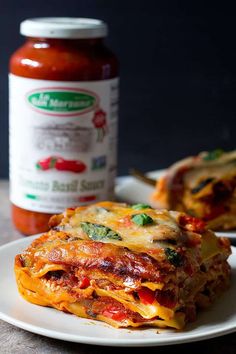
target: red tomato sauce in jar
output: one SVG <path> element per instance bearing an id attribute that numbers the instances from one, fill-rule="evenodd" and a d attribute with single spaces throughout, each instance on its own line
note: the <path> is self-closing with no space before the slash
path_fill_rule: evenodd
<path id="1" fill-rule="evenodd" d="M 116 168 L 118 72 L 118 63 L 114 54 L 104 45 L 103 38 L 107 33 L 106 24 L 100 20 L 65 18 L 40 18 L 24 21 L 21 25 L 21 33 L 27 37 L 25 43 L 12 56 L 10 61 L 10 197 L 12 204 L 12 217 L 14 225 L 22 234 L 29 235 L 43 232 L 48 229 L 48 221 L 52 214 L 63 212 L 65 208 L 96 201 L 112 198 Z"/>

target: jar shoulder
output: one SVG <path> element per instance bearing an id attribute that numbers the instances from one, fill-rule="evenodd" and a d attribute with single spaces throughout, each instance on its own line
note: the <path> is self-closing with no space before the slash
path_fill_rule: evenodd
<path id="1" fill-rule="evenodd" d="M 119 66 L 117 59 L 110 49 L 103 45 L 90 48 L 69 48 L 50 46 L 38 49 L 31 46 L 26 43 L 12 54 L 10 61 L 10 72 L 16 75 L 30 78 L 52 80 L 72 81 L 101 80 L 108 79 L 118 76 Z"/>

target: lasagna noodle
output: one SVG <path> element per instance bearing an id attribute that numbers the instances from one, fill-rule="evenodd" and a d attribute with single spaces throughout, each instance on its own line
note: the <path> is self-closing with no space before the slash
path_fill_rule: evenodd
<path id="1" fill-rule="evenodd" d="M 35 304 L 45 306 L 52 306 L 61 310 L 67 310 L 81 317 L 88 317 L 84 309 L 84 307 L 66 292 L 60 291 L 48 291 L 44 288 L 44 284 L 40 282 L 40 278 L 36 278 L 32 283 L 32 278 L 23 270 L 16 270 L 16 275 L 19 291 L 26 300 Z M 159 327 L 173 327 L 179 329 L 183 327 L 184 321 L 184 314 L 174 314 L 174 311 L 160 305 L 156 302 L 153 304 L 148 306 L 140 303 L 139 304 L 125 300 L 122 296 L 117 295 L 113 292 L 102 289 L 95 288 L 97 295 L 109 297 L 113 298 L 123 304 L 132 311 L 140 314 L 145 319 L 151 319 L 155 317 L 158 317 L 163 320 L 157 320 L 151 321 L 151 324 L 156 325 Z M 89 292 L 91 296 L 94 289 L 91 288 L 83 290 L 85 298 Z M 144 323 L 135 323 L 129 320 L 129 324 L 136 327 Z M 97 316 L 101 319 L 104 320 L 104 316 Z M 153 283 L 153 288 L 156 286 Z M 114 324 L 116 322 L 110 321 Z"/>

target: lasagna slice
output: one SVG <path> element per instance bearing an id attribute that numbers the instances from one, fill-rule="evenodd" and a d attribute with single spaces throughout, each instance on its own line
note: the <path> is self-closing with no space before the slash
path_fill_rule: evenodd
<path id="1" fill-rule="evenodd" d="M 216 237 L 213 232 L 206 229 L 202 221 L 178 212 L 154 210 L 147 205 L 139 204 L 131 206 L 124 204 L 109 202 L 102 202 L 93 205 L 66 210 L 63 214 L 53 216 L 50 221 L 51 230 L 34 241 L 23 253 L 15 257 L 15 274 L 19 291 L 25 299 L 35 304 L 52 307 L 82 317 L 104 321 L 116 327 L 137 327 L 145 325 L 160 327 L 183 328 L 187 322 L 195 319 L 197 309 L 208 306 L 229 285 L 230 269 L 227 259 L 230 253 L 229 239 Z"/>
<path id="2" fill-rule="evenodd" d="M 154 207 L 182 211 L 196 217 L 200 218 L 206 222 L 208 228 L 215 230 L 227 230 L 236 228 L 236 151 L 229 152 L 225 153 L 219 149 L 211 152 L 201 152 L 198 156 L 190 157 L 180 161 L 169 167 L 165 175 L 157 181 L 155 190 L 151 197 L 151 202 Z"/>

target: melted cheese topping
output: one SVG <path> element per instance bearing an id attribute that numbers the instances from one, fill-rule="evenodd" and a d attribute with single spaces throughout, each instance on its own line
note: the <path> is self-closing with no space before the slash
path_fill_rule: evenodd
<path id="1" fill-rule="evenodd" d="M 58 227 L 72 236 L 88 240 L 88 235 L 84 232 L 80 226 L 82 222 L 88 222 L 105 226 L 116 232 L 121 236 L 122 240 L 110 239 L 102 239 L 101 242 L 115 244 L 122 247 L 126 247 L 134 251 L 141 252 L 148 251 L 153 251 L 152 257 L 160 260 L 161 254 L 157 251 L 168 247 L 174 249 L 173 241 L 181 245 L 184 231 L 178 224 L 178 219 L 181 214 L 177 212 L 162 210 L 156 210 L 151 208 L 139 210 L 135 210 L 123 204 L 108 202 L 103 202 L 84 208 L 77 208 L 71 216 L 71 210 L 68 218 L 66 213 L 63 220 Z M 217 237 L 211 232 L 206 232 L 201 235 L 202 251 L 202 257 L 203 261 L 208 258 L 213 256 L 221 251 Z M 153 223 L 142 226 L 136 225 L 131 219 L 132 215 L 140 214 L 145 213 L 153 219 Z"/>
<path id="2" fill-rule="evenodd" d="M 60 225 L 62 230 L 74 236 L 84 239 L 90 239 L 83 231 L 80 226 L 81 222 L 88 222 L 102 225 L 108 227 L 119 234 L 122 239 L 121 241 L 113 239 L 103 239 L 102 242 L 112 243 L 120 246 L 127 247 L 132 250 L 156 249 L 163 246 L 162 241 L 173 239 L 177 239 L 180 233 L 180 228 L 174 217 L 170 212 L 165 210 L 161 211 L 150 209 L 135 210 L 124 205 L 108 202 L 104 202 L 85 208 L 77 208 L 74 213 L 69 219 L 65 218 Z M 132 215 L 140 214 L 145 213 L 153 219 L 153 223 L 143 226 L 136 225 L 131 219 Z"/>

